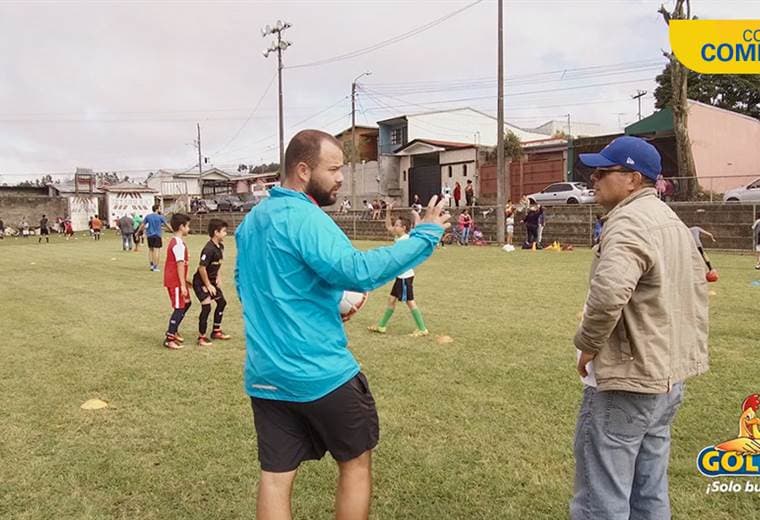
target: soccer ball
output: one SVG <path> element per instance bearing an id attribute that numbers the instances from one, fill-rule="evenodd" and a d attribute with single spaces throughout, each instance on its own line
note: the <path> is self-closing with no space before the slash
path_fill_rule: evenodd
<path id="1" fill-rule="evenodd" d="M 502 247 L 503 252 L 504 251 L 507 252 L 511 252 L 515 251 L 515 247 L 513 245 L 507 244 Z"/>
<path id="2" fill-rule="evenodd" d="M 343 321 L 347 321 L 364 306 L 368 298 L 368 293 L 363 293 L 351 291 L 344 291 L 343 295 L 339 303 L 339 312 Z"/>
<path id="3" fill-rule="evenodd" d="M 706 280 L 709 282 L 714 282 L 718 281 L 718 273 L 714 269 L 706 273 Z"/>

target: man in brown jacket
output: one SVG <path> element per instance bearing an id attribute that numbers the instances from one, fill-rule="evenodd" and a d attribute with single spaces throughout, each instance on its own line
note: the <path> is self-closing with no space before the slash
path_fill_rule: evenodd
<path id="1" fill-rule="evenodd" d="M 589 289 L 582 320 L 573 342 L 578 350 L 578 371 L 585 385 L 574 445 L 576 463 L 574 496 L 570 507 L 572 519 L 670 519 L 667 475 L 671 424 L 682 399 L 685 379 L 707 371 L 708 304 L 707 288 L 700 256 L 686 226 L 669 207 L 658 199 L 653 185 L 661 170 L 661 157 L 654 147 L 642 139 L 623 135 L 597 154 L 579 154 L 583 164 L 595 168 L 592 178 L 598 203 L 608 209 L 599 245 L 594 247 Z"/>

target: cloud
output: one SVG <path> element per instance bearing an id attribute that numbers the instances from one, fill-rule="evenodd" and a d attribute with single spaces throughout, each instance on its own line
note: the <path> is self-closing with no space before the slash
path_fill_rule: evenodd
<path id="1" fill-rule="evenodd" d="M 294 43 L 285 53 L 285 65 L 296 65 L 361 48 L 409 30 L 467 4 L 467 0 L 414 2 L 305 2 L 210 3 L 4 4 L 0 7 L 0 65 L 5 77 L 0 86 L 0 173 L 72 172 L 76 166 L 113 170 L 128 170 L 189 167 L 198 159 L 192 143 L 200 121 L 205 155 L 222 147 L 238 131 L 274 74 L 277 60 L 260 55 L 269 42 L 261 37 L 258 29 L 281 18 L 293 24 L 286 37 Z M 495 112 L 495 83 L 483 87 L 475 78 L 496 78 L 496 3 L 488 0 L 415 37 L 358 58 L 319 67 L 284 70 L 287 135 L 301 128 L 294 124 L 323 111 L 304 125 L 336 131 L 349 125 L 351 79 L 368 69 L 373 75 L 360 81 L 369 88 L 392 94 L 391 82 L 397 86 L 392 98 L 360 94 L 360 122 L 373 122 L 399 113 L 420 111 L 431 101 L 436 108 L 467 104 Z M 539 72 L 657 59 L 668 45 L 666 31 L 654 1 L 505 1 L 505 61 L 508 80 Z M 507 87 L 507 118 L 523 126 L 571 112 L 571 119 L 616 127 L 620 111 L 624 122 L 632 120 L 637 106 L 630 96 L 639 87 L 653 92 L 655 71 L 647 70 L 576 79 L 528 78 Z M 218 165 L 277 160 L 276 83 L 237 139 L 211 160 Z M 759 2 L 694 2 L 694 10 L 703 17 L 760 18 Z M 408 92 L 421 82 L 450 82 L 463 79 L 461 90 L 445 92 Z M 489 99 L 447 103 L 450 99 L 485 96 Z M 611 84 L 586 90 L 579 86 L 604 83 Z M 646 113 L 653 109 L 650 95 L 644 103 Z"/>

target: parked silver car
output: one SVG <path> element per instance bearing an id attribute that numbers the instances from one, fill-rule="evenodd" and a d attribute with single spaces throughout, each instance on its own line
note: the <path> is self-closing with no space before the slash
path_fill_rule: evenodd
<path id="1" fill-rule="evenodd" d="M 594 190 L 587 187 L 584 183 L 578 182 L 563 182 L 551 184 L 540 192 L 528 195 L 530 202 L 544 205 L 559 204 L 579 204 L 594 203 L 595 199 Z"/>
<path id="2" fill-rule="evenodd" d="M 729 190 L 724 195 L 723 200 L 726 202 L 755 202 L 760 201 L 760 177 L 745 186 Z"/>
<path id="3" fill-rule="evenodd" d="M 216 201 L 212 199 L 201 199 L 200 204 L 206 208 L 209 212 L 217 211 L 218 207 L 218 205 Z"/>

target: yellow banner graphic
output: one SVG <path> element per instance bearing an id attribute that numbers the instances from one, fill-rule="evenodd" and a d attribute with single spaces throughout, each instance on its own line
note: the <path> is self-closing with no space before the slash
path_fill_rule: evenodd
<path id="1" fill-rule="evenodd" d="M 760 20 L 670 20 L 669 31 L 671 47 L 677 59 L 688 69 L 705 74 L 760 74 Z"/>

